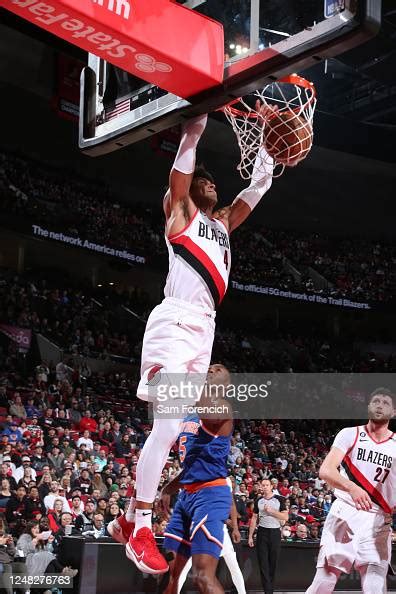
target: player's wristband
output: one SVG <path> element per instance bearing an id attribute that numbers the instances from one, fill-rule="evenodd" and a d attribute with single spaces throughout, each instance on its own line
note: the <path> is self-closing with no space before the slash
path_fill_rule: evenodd
<path id="1" fill-rule="evenodd" d="M 253 210 L 267 191 L 269 190 L 272 184 L 273 166 L 273 159 L 268 154 L 263 147 L 261 147 L 256 157 L 252 175 L 251 184 L 239 193 L 235 199 L 234 203 L 238 200 L 242 200 Z"/>
<path id="2" fill-rule="evenodd" d="M 194 172 L 195 166 L 196 149 L 200 138 L 206 126 L 208 115 L 204 115 L 193 118 L 184 124 L 183 129 L 182 136 L 177 154 L 174 163 L 173 168 L 182 173 L 186 174 L 190 174 Z"/>

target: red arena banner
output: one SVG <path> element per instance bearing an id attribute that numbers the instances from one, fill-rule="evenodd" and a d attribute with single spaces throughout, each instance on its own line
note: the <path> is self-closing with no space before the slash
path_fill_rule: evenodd
<path id="1" fill-rule="evenodd" d="M 0 326 L 0 331 L 4 333 L 7 337 L 15 342 L 21 350 L 29 351 L 30 346 L 32 333 L 30 329 L 22 328 L 1 323 Z"/>
<path id="2" fill-rule="evenodd" d="M 78 120 L 79 114 L 80 82 L 80 77 L 84 64 L 75 58 L 59 53 L 57 57 L 56 88 L 52 103 L 54 108 L 60 116 L 69 119 Z"/>
<path id="3" fill-rule="evenodd" d="M 3 6 L 26 20 L 79 47 L 100 57 L 122 69 L 181 97 L 186 98 L 213 87 L 222 82 L 224 70 L 224 37 L 222 24 L 170 0 L 83 0 L 50 0 L 43 2 L 36 0 L 3 0 Z"/>

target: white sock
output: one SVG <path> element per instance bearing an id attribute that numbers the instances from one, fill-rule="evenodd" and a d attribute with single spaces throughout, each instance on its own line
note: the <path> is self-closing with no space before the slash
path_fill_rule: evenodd
<path id="1" fill-rule="evenodd" d="M 133 534 L 134 538 L 138 530 L 145 527 L 152 529 L 152 510 L 146 509 L 135 509 L 135 526 Z"/>
<path id="2" fill-rule="evenodd" d="M 189 572 L 192 566 L 192 558 L 190 557 L 187 561 L 183 569 L 180 574 L 178 582 L 178 588 L 177 593 L 180 594 L 182 588 L 187 578 Z"/>
<path id="3" fill-rule="evenodd" d="M 131 497 L 129 505 L 125 515 L 127 523 L 128 522 L 135 522 L 135 511 L 136 499 L 133 497 Z"/>

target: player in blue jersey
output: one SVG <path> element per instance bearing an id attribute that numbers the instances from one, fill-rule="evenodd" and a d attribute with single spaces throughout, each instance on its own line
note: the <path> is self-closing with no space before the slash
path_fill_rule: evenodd
<path id="1" fill-rule="evenodd" d="M 224 526 L 229 516 L 232 503 L 232 495 L 227 482 L 227 463 L 233 427 L 231 410 L 228 402 L 221 396 L 219 388 L 226 388 L 230 382 L 229 372 L 222 364 L 210 365 L 206 389 L 196 408 L 197 412 L 190 415 L 184 419 L 179 439 L 179 452 L 182 471 L 163 491 L 163 500 L 166 506 L 169 495 L 182 489 L 165 533 L 164 548 L 175 552 L 175 557 L 170 568 L 170 580 L 164 594 L 177 594 L 179 577 L 188 559 L 192 556 L 192 571 L 195 582 L 201 594 L 223 594 L 224 590 L 216 576 L 216 570 L 223 546 Z"/>

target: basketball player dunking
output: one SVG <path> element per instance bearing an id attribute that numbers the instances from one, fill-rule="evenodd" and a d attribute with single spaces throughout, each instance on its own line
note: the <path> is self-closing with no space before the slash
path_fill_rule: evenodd
<path id="1" fill-rule="evenodd" d="M 271 186 L 273 166 L 263 147 L 257 156 L 250 186 L 241 192 L 230 206 L 215 211 L 217 203 L 216 187 L 210 174 L 201 168 L 195 169 L 196 147 L 206 125 L 207 115 L 192 119 L 185 125 L 177 155 L 170 176 L 170 187 L 164 198 L 164 210 L 166 218 L 166 242 L 169 253 L 169 271 L 165 288 L 165 300 L 152 311 L 148 320 L 143 341 L 141 368 L 141 378 L 138 389 L 138 397 L 148 401 L 148 383 L 158 373 L 189 373 L 206 374 L 210 363 L 215 327 L 215 309 L 221 302 L 226 292 L 231 262 L 229 234 L 244 221 Z M 132 526 L 133 506 L 120 520 L 110 523 L 109 532 L 118 542 L 127 543 L 126 554 L 144 572 L 154 574 L 165 573 L 169 566 L 157 549 L 151 529 L 151 512 L 162 470 L 166 462 L 170 449 L 178 437 L 182 419 L 154 419 L 152 430 L 139 457 L 136 481 L 136 525 Z M 276 109 L 263 105 L 261 109 L 263 120 Z"/>
<path id="2" fill-rule="evenodd" d="M 396 435 L 389 430 L 389 421 L 395 414 L 393 397 L 390 391 L 380 387 L 371 395 L 368 407 L 369 420 L 367 425 L 342 429 L 337 435 L 332 448 L 321 466 L 320 475 L 328 484 L 334 487 L 337 498 L 332 505 L 324 526 L 320 546 L 316 575 L 306 594 L 329 594 L 333 592 L 341 572 L 350 573 L 353 566 L 360 572 L 362 589 L 363 594 L 382 593 L 386 591 L 386 577 L 391 556 L 392 512 L 396 505 Z"/>

